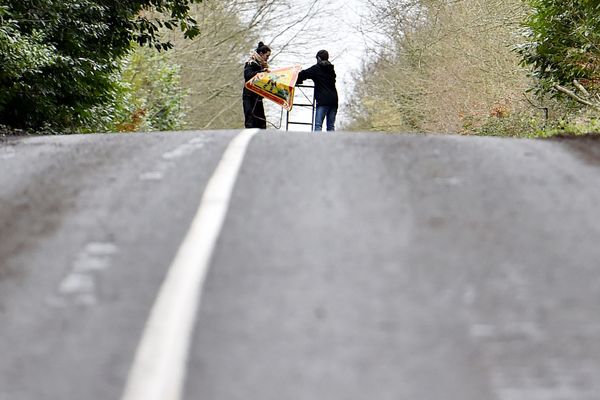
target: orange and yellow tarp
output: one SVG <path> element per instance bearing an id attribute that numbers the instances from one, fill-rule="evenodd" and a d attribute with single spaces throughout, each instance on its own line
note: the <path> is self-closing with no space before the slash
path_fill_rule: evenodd
<path id="1" fill-rule="evenodd" d="M 288 111 L 292 110 L 294 95 L 294 89 L 301 67 L 300 65 L 293 65 L 295 66 L 278 68 L 259 73 L 245 83 L 245 87 L 250 90 L 272 101 L 281 106 Z"/>

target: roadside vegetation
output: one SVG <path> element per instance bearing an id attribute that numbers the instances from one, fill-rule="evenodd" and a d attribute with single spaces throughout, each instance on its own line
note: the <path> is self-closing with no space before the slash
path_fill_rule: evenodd
<path id="1" fill-rule="evenodd" d="M 372 53 L 358 74 L 351 109 L 352 122 L 349 128 L 380 131 L 451 132 L 465 134 L 534 137 L 584 134 L 598 131 L 600 102 L 600 16 L 596 3 L 578 0 L 417 0 L 370 0 L 372 26 L 365 26 L 366 35 L 379 40 L 371 47 Z"/>
<path id="2" fill-rule="evenodd" d="M 260 39 L 273 45 L 272 60 L 288 55 L 320 35 L 318 24 L 327 2 L 323 0 L 141 0 L 110 2 L 100 0 L 0 0 L 0 132 L 61 133 L 241 128 L 243 120 L 240 101 L 242 63 Z M 369 11 L 362 28 L 369 39 L 365 63 L 356 75 L 356 83 L 347 114 L 352 118 L 346 129 L 379 131 L 424 132 L 533 137 L 586 134 L 600 130 L 600 15 L 596 2 L 572 0 L 368 0 Z"/>
<path id="3" fill-rule="evenodd" d="M 271 44 L 280 52 L 311 39 L 312 22 L 322 0 L 311 0 L 300 7 L 294 0 L 134 0 L 111 2 L 100 0 L 0 0 L 0 133 L 62 133 L 170 130 L 190 128 L 237 128 L 243 126 L 240 97 L 242 64 L 260 39 Z"/>
<path id="4" fill-rule="evenodd" d="M 109 130 L 124 123 L 129 110 L 133 108 L 129 100 L 141 101 L 134 97 L 144 91 L 135 85 L 142 80 L 127 83 L 125 67 L 138 69 L 145 65 L 155 65 L 162 69 L 151 78 L 164 79 L 155 85 L 165 87 L 177 81 L 162 59 L 154 59 L 143 62 L 131 53 L 135 44 L 165 51 L 173 46 L 162 38 L 159 30 L 163 28 L 180 30 L 186 38 L 192 39 L 199 34 L 197 23 L 190 15 L 190 5 L 201 0 L 136 0 L 113 2 L 90 0 L 3 0 L 0 4 L 0 124 L 10 128 L 41 132 L 65 132 Z M 146 116 L 158 111 L 149 109 Z M 162 13 L 156 17 L 152 10 Z M 158 92 L 150 88 L 147 93 Z"/>

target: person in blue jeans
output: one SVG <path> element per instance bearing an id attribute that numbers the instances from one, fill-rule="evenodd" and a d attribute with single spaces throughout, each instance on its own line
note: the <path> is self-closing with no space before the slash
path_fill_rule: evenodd
<path id="1" fill-rule="evenodd" d="M 327 131 L 334 131 L 338 105 L 338 94 L 336 88 L 336 75 L 333 64 L 329 63 L 329 53 L 325 50 L 319 50 L 316 55 L 317 63 L 309 68 L 301 71 L 298 76 L 297 84 L 301 84 L 304 80 L 308 79 L 313 80 L 315 88 L 316 111 L 314 131 L 321 131 L 324 120 L 326 120 L 326 125 Z"/>

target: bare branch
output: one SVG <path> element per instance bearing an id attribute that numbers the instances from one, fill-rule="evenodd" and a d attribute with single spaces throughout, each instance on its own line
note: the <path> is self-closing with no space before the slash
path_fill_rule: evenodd
<path id="1" fill-rule="evenodd" d="M 577 102 L 581 104 L 589 106 L 595 109 L 600 110 L 600 104 L 597 104 L 590 101 L 582 98 L 576 94 L 572 91 L 560 85 L 554 85 L 554 88 L 561 93 L 563 93 Z"/>
<path id="2" fill-rule="evenodd" d="M 574 85 L 578 90 L 582 92 L 584 96 L 589 98 L 590 96 L 589 92 L 588 92 L 582 84 L 576 79 L 574 79 L 573 82 Z"/>

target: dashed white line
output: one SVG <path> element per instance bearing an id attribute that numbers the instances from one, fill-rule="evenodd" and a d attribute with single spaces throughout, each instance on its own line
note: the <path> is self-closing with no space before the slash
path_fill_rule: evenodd
<path id="1" fill-rule="evenodd" d="M 112 256 L 118 252 L 118 248 L 113 243 L 107 242 L 89 242 L 78 255 L 69 274 L 62 281 L 58 290 L 60 298 L 53 299 L 52 303 L 57 306 L 65 306 L 67 300 L 76 304 L 91 306 L 98 303 L 97 292 L 97 278 L 96 274 L 110 267 Z"/>
<path id="2" fill-rule="evenodd" d="M 202 287 L 209 265 L 210 260 L 226 214 L 234 185 L 249 142 L 258 131 L 257 129 L 247 129 L 238 134 L 228 146 L 218 166 L 207 185 L 197 212 L 189 230 L 169 270 L 154 304 L 138 347 L 123 395 L 121 400 L 177 400 L 181 399 L 190 342 L 201 295 Z"/>

